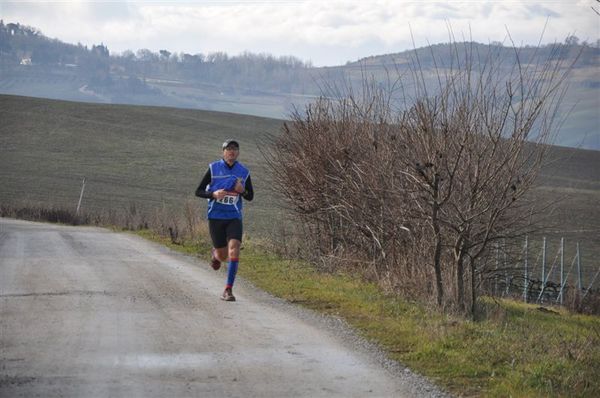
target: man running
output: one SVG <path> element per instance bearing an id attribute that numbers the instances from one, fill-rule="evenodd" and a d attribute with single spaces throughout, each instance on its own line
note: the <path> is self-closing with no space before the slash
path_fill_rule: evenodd
<path id="1" fill-rule="evenodd" d="M 211 264 L 213 269 L 218 270 L 223 262 L 228 259 L 228 275 L 225 289 L 221 298 L 226 301 L 236 301 L 235 297 L 232 292 L 234 282 L 238 267 L 243 228 L 242 223 L 242 211 L 243 203 L 242 198 L 249 201 L 253 199 L 254 194 L 249 171 L 244 165 L 237 161 L 239 154 L 239 145 L 237 141 L 229 139 L 222 144 L 223 158 L 210 164 L 195 193 L 196 196 L 208 199 L 207 215 L 210 233 L 213 244 Z"/>

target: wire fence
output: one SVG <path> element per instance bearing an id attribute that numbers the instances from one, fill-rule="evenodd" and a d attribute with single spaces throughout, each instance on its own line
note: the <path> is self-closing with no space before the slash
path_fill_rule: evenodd
<path id="1" fill-rule="evenodd" d="M 492 250 L 495 257 L 493 263 L 493 271 L 489 273 L 484 283 L 484 289 L 490 294 L 497 297 L 521 297 L 523 301 L 531 303 L 565 305 L 568 297 L 581 303 L 592 296 L 600 298 L 600 264 L 584 264 L 582 258 L 582 248 L 579 242 L 570 245 L 571 252 L 567 255 L 565 237 L 560 238 L 560 243 L 555 250 L 549 250 L 547 237 L 543 237 L 541 241 L 532 243 L 527 236 L 521 247 L 510 245 L 505 242 L 498 243 Z"/>

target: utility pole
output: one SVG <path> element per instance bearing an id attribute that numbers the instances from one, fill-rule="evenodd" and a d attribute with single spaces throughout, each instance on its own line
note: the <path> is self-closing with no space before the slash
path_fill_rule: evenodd
<path id="1" fill-rule="evenodd" d="M 563 297 L 564 281 L 564 237 L 561 237 L 561 247 L 560 278 L 560 287 L 561 285 L 560 294 L 560 304 L 562 305 L 564 301 Z"/>
<path id="2" fill-rule="evenodd" d="M 577 262 L 578 282 L 578 290 L 581 291 L 583 287 L 581 286 L 583 285 L 582 280 L 582 276 L 580 260 L 580 251 L 579 242 L 577 242 Z"/>
<path id="3" fill-rule="evenodd" d="M 542 265 L 542 291 L 545 286 L 546 280 L 545 270 L 546 262 L 546 237 L 543 238 Z"/>
<path id="4" fill-rule="evenodd" d="M 82 186 L 80 195 L 76 211 L 76 216 L 80 215 L 79 214 L 80 208 L 85 187 L 86 179 L 87 178 L 83 177 Z"/>
<path id="5" fill-rule="evenodd" d="M 527 302 L 528 280 L 528 237 L 527 234 L 525 238 L 524 259 L 524 289 L 523 294 L 524 302 Z"/>

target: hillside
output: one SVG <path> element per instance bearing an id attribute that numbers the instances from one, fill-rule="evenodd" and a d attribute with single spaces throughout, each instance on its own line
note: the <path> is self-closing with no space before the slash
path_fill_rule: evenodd
<path id="1" fill-rule="evenodd" d="M 281 127 L 282 121 L 242 115 L 181 109 L 80 103 L 1 95 L 0 100 L 0 175 L 0 204 L 58 205 L 76 208 L 83 177 L 87 179 L 82 208 L 87 210 L 126 209 L 132 205 L 145 210 L 161 207 L 181 207 L 186 200 L 201 201 L 193 195 L 210 162 L 221 157 L 221 142 L 228 137 L 236 137 L 241 143 L 240 161 L 248 165 L 255 176 L 256 201 L 246 210 L 249 224 L 268 224 L 272 205 L 269 200 L 264 177 L 266 171 L 259 152 L 258 141 L 267 133 L 274 133 Z"/>
<path id="2" fill-rule="evenodd" d="M 281 120 L 206 111 L 153 107 L 79 103 L 23 97 L 0 95 L 0 187 L 0 205 L 32 205 L 76 207 L 83 177 L 88 178 L 82 207 L 86 210 L 126 209 L 133 205 L 148 210 L 163 207 L 182 207 L 186 200 L 199 201 L 193 193 L 209 162 L 220 156 L 220 143 L 229 136 L 241 141 L 240 160 L 250 166 L 256 190 L 255 201 L 246 208 L 248 230 L 257 235 L 274 233 L 284 219 L 268 188 L 268 172 L 260 150 L 260 141 L 268 134 L 277 134 L 282 125 Z M 549 238 L 549 261 L 554 258 L 561 236 L 567 239 L 566 261 L 569 265 L 574 254 L 574 242 L 581 242 L 583 263 L 588 279 L 600 264 L 600 210 L 597 205 L 600 201 L 600 152 L 559 147 L 554 147 L 550 158 L 542 173 L 537 194 L 562 200 L 557 211 L 549 220 L 555 225 L 546 234 Z"/>
<path id="3" fill-rule="evenodd" d="M 396 75 L 409 77 L 411 63 L 417 55 L 426 77 L 432 82 L 436 81 L 433 72 L 436 67 L 443 71 L 454 48 L 449 44 L 435 44 L 428 47 L 393 54 L 377 55 L 340 66 L 316 68 L 293 57 L 276 57 L 246 53 L 233 57 L 223 53 L 201 54 L 173 54 L 166 50 L 154 53 L 146 49 L 120 54 L 111 54 L 109 49 L 102 44 L 89 48 L 65 43 L 47 38 L 36 29 L 16 24 L 0 24 L 0 93 L 75 101 L 162 106 L 220 111 L 283 119 L 288 118 L 294 107 L 301 109 L 320 95 L 336 95 L 326 88 L 350 85 L 356 90 L 365 78 L 371 76 L 380 83 L 385 83 L 390 72 L 392 80 Z M 514 65 L 516 50 L 521 60 L 528 60 L 536 53 L 539 57 L 536 63 L 548 58 L 572 60 L 579 54 L 579 58 L 567 81 L 569 89 L 560 109 L 560 117 L 565 119 L 556 142 L 560 145 L 579 148 L 600 150 L 600 67 L 600 48 L 585 45 L 573 44 L 558 46 L 558 53 L 553 53 L 556 47 L 544 46 L 539 49 L 527 47 L 517 49 L 497 44 L 458 43 L 459 49 L 471 45 L 478 54 L 487 54 L 490 50 L 505 73 Z"/>

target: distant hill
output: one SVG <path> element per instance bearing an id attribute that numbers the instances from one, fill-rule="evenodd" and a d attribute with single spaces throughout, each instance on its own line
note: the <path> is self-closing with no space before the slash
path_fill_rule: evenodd
<path id="1" fill-rule="evenodd" d="M 423 48 L 391 54 L 373 56 L 339 66 L 316 68 L 293 57 L 274 57 L 269 55 L 245 53 L 237 56 L 230 56 L 222 52 L 203 54 L 171 53 L 166 49 L 155 53 L 145 48 L 113 55 L 102 43 L 88 48 L 79 44 L 75 45 L 48 38 L 34 27 L 0 21 L 0 93 L 87 102 L 150 105 L 221 111 L 284 119 L 288 117 L 294 108 L 301 109 L 322 94 L 330 95 L 326 87 L 359 86 L 364 76 L 373 76 L 380 82 L 385 81 L 389 72 L 407 74 L 411 62 L 416 56 L 427 75 L 436 67 L 442 68 L 454 48 L 449 44 L 436 44 Z M 560 57 L 571 59 L 581 53 L 568 82 L 570 88 L 561 108 L 561 115 L 571 114 L 566 120 L 557 139 L 557 145 L 600 150 L 600 49 L 572 39 L 562 47 Z M 459 48 L 468 45 L 483 55 L 492 49 L 501 64 L 510 67 L 515 59 L 515 48 L 499 44 L 458 43 Z M 521 59 L 529 59 L 535 51 L 541 59 L 551 56 L 552 46 L 544 46 L 538 49 L 530 47 L 517 48 Z"/>

